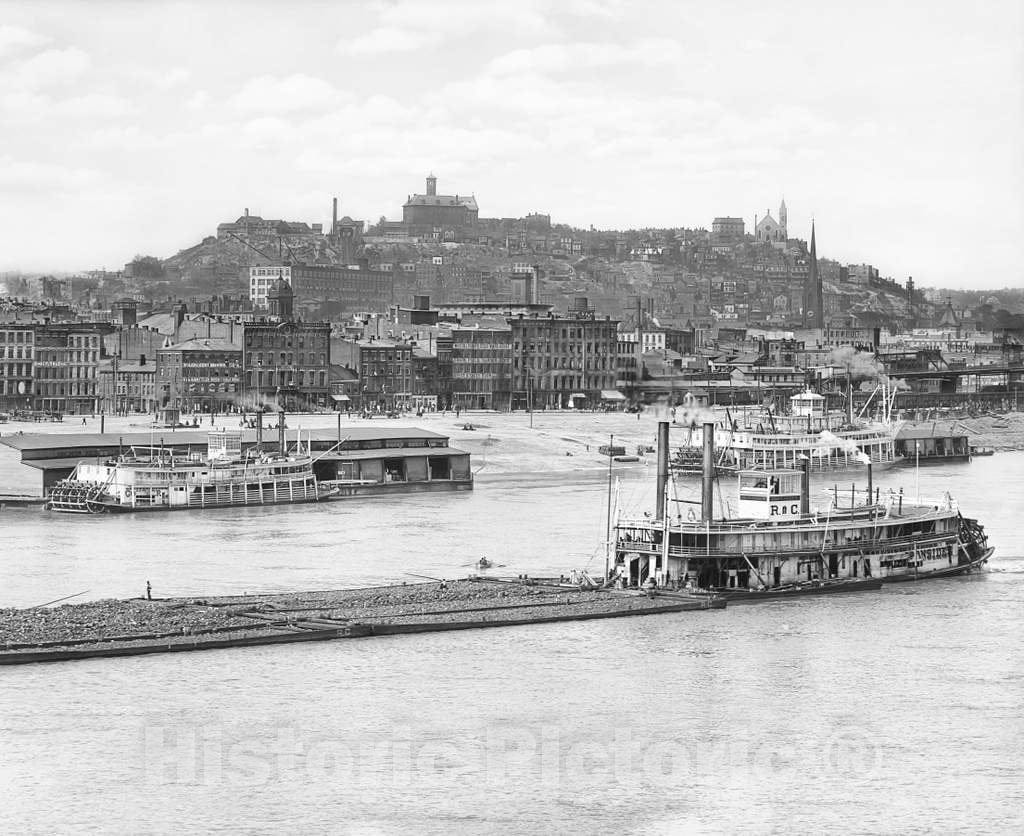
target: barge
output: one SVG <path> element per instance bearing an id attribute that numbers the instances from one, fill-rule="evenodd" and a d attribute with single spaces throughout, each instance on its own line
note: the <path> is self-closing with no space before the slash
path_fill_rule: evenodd
<path id="1" fill-rule="evenodd" d="M 472 576 L 466 580 L 329 591 L 178 599 L 110 601 L 26 610 L 0 610 L 0 666 L 306 642 L 490 628 L 724 609 L 724 600 L 673 599 L 636 592 L 588 588 L 551 581 L 483 579 Z"/>

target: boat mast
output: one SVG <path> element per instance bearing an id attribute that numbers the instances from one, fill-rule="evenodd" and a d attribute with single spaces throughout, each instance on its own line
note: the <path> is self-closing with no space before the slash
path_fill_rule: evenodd
<path id="1" fill-rule="evenodd" d="M 609 438 L 608 463 L 607 515 L 606 527 L 605 582 L 608 582 L 610 571 L 610 551 L 612 539 L 612 476 L 613 472 L 612 467 L 613 458 L 612 451 L 612 447 L 614 439 L 613 433 Z"/>

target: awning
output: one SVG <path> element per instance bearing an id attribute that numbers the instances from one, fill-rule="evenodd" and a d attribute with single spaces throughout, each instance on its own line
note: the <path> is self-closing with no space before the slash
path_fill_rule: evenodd
<path id="1" fill-rule="evenodd" d="M 626 400 L 625 396 L 617 390 L 602 390 L 601 395 L 602 400 L 622 401 Z"/>
<path id="2" fill-rule="evenodd" d="M 332 395 L 332 400 L 336 402 L 346 402 L 350 401 L 350 397 L 346 395 Z"/>
<path id="3" fill-rule="evenodd" d="M 582 398 L 584 399 L 587 397 L 586 394 L 582 393 L 574 393 L 570 396 L 574 399 L 578 398 Z"/>

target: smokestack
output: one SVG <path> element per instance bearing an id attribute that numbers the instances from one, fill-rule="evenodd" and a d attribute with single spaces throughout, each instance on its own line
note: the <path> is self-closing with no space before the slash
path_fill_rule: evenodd
<path id="1" fill-rule="evenodd" d="M 806 515 L 810 513 L 809 499 L 810 489 L 810 459 L 806 456 L 801 456 L 801 475 L 800 498 L 800 511 L 802 515 Z"/>
<path id="2" fill-rule="evenodd" d="M 263 408 L 261 405 L 256 411 L 256 445 L 258 453 L 262 451 L 263 433 L 263 424 L 262 420 L 263 416 Z"/>
<path id="3" fill-rule="evenodd" d="M 286 415 L 283 409 L 278 412 L 279 428 L 278 439 L 279 449 L 279 453 L 283 455 L 286 451 L 285 420 Z"/>
<path id="4" fill-rule="evenodd" d="M 874 488 L 873 483 L 873 466 L 870 460 L 867 464 L 868 488 L 868 500 L 867 504 L 870 505 L 873 501 Z"/>
<path id="5" fill-rule="evenodd" d="M 713 422 L 704 422 L 703 427 L 703 473 L 702 496 L 702 521 L 709 522 L 713 519 L 713 509 L 714 487 L 713 482 L 715 473 L 714 452 L 714 440 L 715 426 Z"/>
<path id="6" fill-rule="evenodd" d="M 338 198 L 334 196 L 333 201 L 332 221 L 331 232 L 332 235 L 336 234 L 337 230 L 338 216 Z"/>
<path id="7" fill-rule="evenodd" d="M 664 519 L 669 468 L 669 422 L 659 420 L 657 434 L 657 455 L 656 510 L 655 519 L 660 520 Z"/>
<path id="8" fill-rule="evenodd" d="M 847 423 L 852 426 L 853 422 L 853 417 L 854 413 L 853 404 L 853 397 L 852 374 L 849 370 L 848 372 L 847 389 Z"/>

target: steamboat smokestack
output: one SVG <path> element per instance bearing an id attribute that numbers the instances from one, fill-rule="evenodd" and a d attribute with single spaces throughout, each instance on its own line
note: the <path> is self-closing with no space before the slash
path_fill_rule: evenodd
<path id="1" fill-rule="evenodd" d="M 263 415 L 263 408 L 259 407 L 256 411 L 256 447 L 258 452 L 262 452 L 263 430 L 263 425 L 262 421 Z"/>
<path id="2" fill-rule="evenodd" d="M 874 492 L 873 479 L 873 466 L 871 461 L 868 461 L 867 466 L 868 492 L 868 505 L 872 504 Z"/>
<path id="3" fill-rule="evenodd" d="M 664 519 L 665 512 L 669 466 L 669 423 L 665 421 L 659 421 L 657 435 L 657 450 L 656 519 L 660 520 Z"/>
<path id="4" fill-rule="evenodd" d="M 802 454 L 801 461 L 800 505 L 800 511 L 802 515 L 808 515 L 810 512 L 810 458 Z"/>
<path id="5" fill-rule="evenodd" d="M 279 452 L 282 456 L 286 451 L 285 420 L 286 414 L 283 409 L 278 412 L 279 430 L 278 436 Z"/>
<path id="6" fill-rule="evenodd" d="M 847 388 L 847 421 L 849 425 L 853 425 L 853 417 L 854 413 L 853 402 L 853 396 L 852 375 L 848 373 Z"/>
<path id="7" fill-rule="evenodd" d="M 709 522 L 713 519 L 713 509 L 714 487 L 713 482 L 715 473 L 714 452 L 714 444 L 715 426 L 713 422 L 704 422 L 703 427 L 703 472 L 702 495 L 702 521 Z"/>

